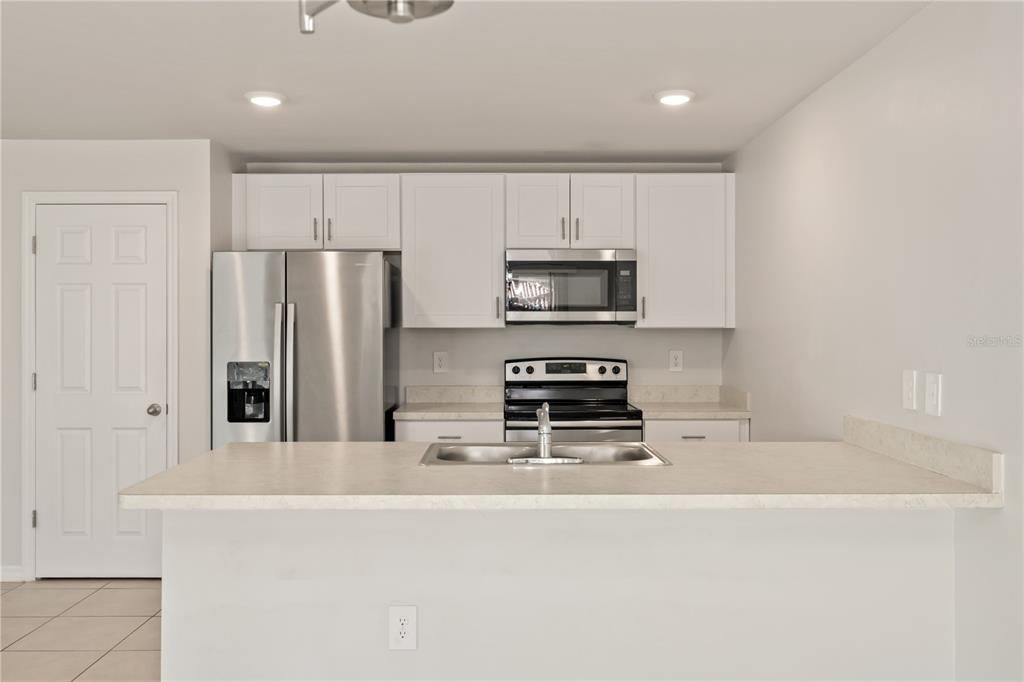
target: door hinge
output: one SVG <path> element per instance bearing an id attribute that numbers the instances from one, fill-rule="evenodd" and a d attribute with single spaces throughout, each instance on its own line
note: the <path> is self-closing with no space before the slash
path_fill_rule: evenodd
<path id="1" fill-rule="evenodd" d="M 37 390 L 37 375 L 34 371 L 31 376 L 31 386 L 33 391 Z"/>
<path id="2" fill-rule="evenodd" d="M 37 252 L 37 238 L 36 236 L 32 236 L 31 241 L 31 250 L 32 254 L 36 254 Z"/>
<path id="3" fill-rule="evenodd" d="M 37 512 L 36 510 L 32 510 L 32 515 L 31 522 L 32 528 L 37 528 Z"/>

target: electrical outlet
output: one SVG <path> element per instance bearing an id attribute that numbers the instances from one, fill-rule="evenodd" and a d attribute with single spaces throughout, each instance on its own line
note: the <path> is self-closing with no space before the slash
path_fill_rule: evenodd
<path id="1" fill-rule="evenodd" d="M 433 354 L 433 373 L 447 373 L 449 369 L 449 357 L 447 352 L 441 351 L 435 351 Z"/>
<path id="2" fill-rule="evenodd" d="M 917 388 L 918 374 L 917 370 L 904 370 L 902 381 L 902 407 L 906 409 L 916 411 L 918 408 L 918 392 Z"/>
<path id="3" fill-rule="evenodd" d="M 941 416 L 942 412 L 942 373 L 926 373 L 925 380 L 925 413 L 932 416 Z"/>
<path id="4" fill-rule="evenodd" d="M 390 606 L 388 611 L 389 619 L 389 650 L 417 650 L 417 606 Z"/>
<path id="5" fill-rule="evenodd" d="M 683 372 L 683 350 L 669 350 L 669 370 L 673 372 Z"/>

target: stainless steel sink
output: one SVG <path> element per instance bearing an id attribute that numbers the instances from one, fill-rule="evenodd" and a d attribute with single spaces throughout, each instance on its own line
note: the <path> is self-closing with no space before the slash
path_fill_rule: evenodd
<path id="1" fill-rule="evenodd" d="M 429 447 L 420 462 L 421 465 L 496 465 L 529 466 L 616 465 L 649 466 L 669 465 L 670 463 L 644 443 L 599 442 L 559 443 L 551 445 L 551 458 L 540 458 L 536 443 L 506 444 L 457 444 L 435 443 Z"/>

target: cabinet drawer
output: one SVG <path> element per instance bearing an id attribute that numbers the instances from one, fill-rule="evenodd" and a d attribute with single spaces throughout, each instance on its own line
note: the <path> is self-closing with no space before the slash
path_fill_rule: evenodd
<path id="1" fill-rule="evenodd" d="M 652 442 L 666 442 L 685 441 L 700 442 L 704 441 L 727 442 L 737 442 L 741 440 L 741 422 L 737 420 L 650 420 L 645 422 L 645 441 Z"/>
<path id="2" fill-rule="evenodd" d="M 504 441 L 504 423 L 498 419 L 493 421 L 397 421 L 395 425 L 397 441 L 438 442 L 436 441 L 499 443 Z"/>

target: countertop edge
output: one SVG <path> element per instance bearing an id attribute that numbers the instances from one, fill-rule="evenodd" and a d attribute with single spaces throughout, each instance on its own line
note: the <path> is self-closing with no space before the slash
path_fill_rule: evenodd
<path id="1" fill-rule="evenodd" d="M 120 494 L 121 508 L 169 511 L 291 510 L 300 511 L 339 510 L 361 511 L 470 510 L 534 510 L 538 511 L 569 510 L 651 510 L 802 509 L 891 509 L 914 510 L 993 509 L 1004 507 L 1003 493 L 978 492 L 973 493 L 852 493 L 774 494 L 642 494 L 486 495 L 192 495 Z"/>

